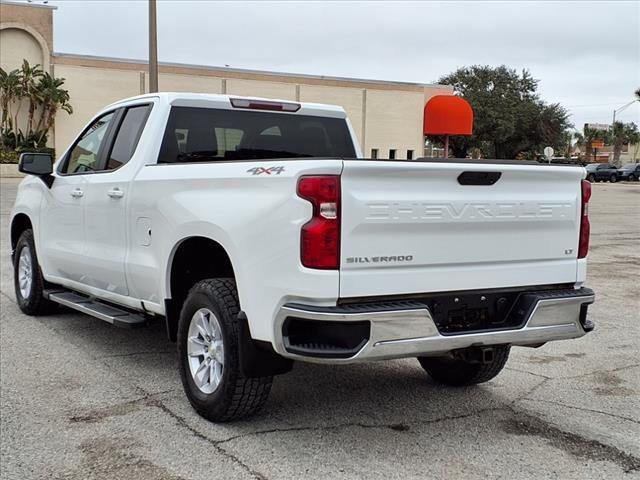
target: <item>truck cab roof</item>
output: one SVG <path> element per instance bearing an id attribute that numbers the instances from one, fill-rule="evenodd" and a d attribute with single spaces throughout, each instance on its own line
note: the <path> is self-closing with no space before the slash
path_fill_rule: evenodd
<path id="1" fill-rule="evenodd" d="M 131 97 L 111 104 L 104 109 L 108 109 L 147 99 L 157 99 L 170 105 L 209 108 L 231 109 L 238 108 L 249 108 L 269 110 L 279 110 L 275 108 L 243 107 L 234 107 L 231 100 L 243 100 L 250 103 L 273 106 L 279 104 L 296 106 L 296 110 L 280 110 L 284 113 L 294 113 L 305 115 L 339 118 L 346 118 L 346 112 L 342 107 L 334 105 L 304 102 L 289 100 L 258 97 L 221 94 L 189 93 L 179 92 L 158 92 Z"/>

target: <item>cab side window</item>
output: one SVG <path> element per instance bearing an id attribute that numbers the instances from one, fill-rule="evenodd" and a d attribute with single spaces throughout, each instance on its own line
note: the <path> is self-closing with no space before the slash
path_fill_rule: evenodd
<path id="1" fill-rule="evenodd" d="M 147 119 L 151 106 L 149 105 L 129 107 L 125 112 L 106 164 L 105 170 L 113 170 L 127 163 L 133 155 Z"/>
<path id="2" fill-rule="evenodd" d="M 98 167 L 99 154 L 102 147 L 110 124 L 114 116 L 114 112 L 110 112 L 97 119 L 82 135 L 76 142 L 70 151 L 61 173 L 68 174 L 82 173 L 95 171 Z"/>

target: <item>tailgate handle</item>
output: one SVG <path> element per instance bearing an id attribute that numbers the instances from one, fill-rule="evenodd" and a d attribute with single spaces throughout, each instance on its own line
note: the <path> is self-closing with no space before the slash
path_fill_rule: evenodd
<path id="1" fill-rule="evenodd" d="M 500 178 L 503 172 L 494 172 L 472 171 L 465 171 L 459 175 L 457 179 L 459 184 L 464 185 L 494 185 Z"/>

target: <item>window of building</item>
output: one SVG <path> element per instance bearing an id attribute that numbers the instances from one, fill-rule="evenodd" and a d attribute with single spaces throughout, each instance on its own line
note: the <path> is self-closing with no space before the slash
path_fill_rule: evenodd
<path id="1" fill-rule="evenodd" d="M 389 159 L 393 159 L 392 160 L 396 158 L 396 149 L 390 149 L 389 152 Z"/>
<path id="2" fill-rule="evenodd" d="M 373 159 L 377 159 L 378 157 L 378 149 L 371 149 L 371 158 Z"/>
<path id="3" fill-rule="evenodd" d="M 411 160 L 413 159 L 414 151 L 412 150 L 407 150 L 407 157 L 406 155 L 407 160 Z"/>
<path id="4" fill-rule="evenodd" d="M 133 155 L 137 146 L 138 141 L 143 130 L 149 112 L 151 108 L 150 104 L 128 108 L 121 123 L 107 163 L 106 170 L 112 170 L 118 168 L 129 161 Z"/>

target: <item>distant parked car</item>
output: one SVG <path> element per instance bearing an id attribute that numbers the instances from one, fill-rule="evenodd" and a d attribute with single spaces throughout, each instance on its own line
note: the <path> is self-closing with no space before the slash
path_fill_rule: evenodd
<path id="1" fill-rule="evenodd" d="M 640 180 L 640 163 L 632 163 L 623 166 L 619 169 L 617 174 L 618 180 L 635 181 Z"/>
<path id="2" fill-rule="evenodd" d="M 605 181 L 609 181 L 613 183 L 618 180 L 618 171 L 616 167 L 612 164 L 604 163 L 596 163 L 592 164 L 588 164 L 586 167 L 587 173 L 587 178 L 590 182 Z"/>

